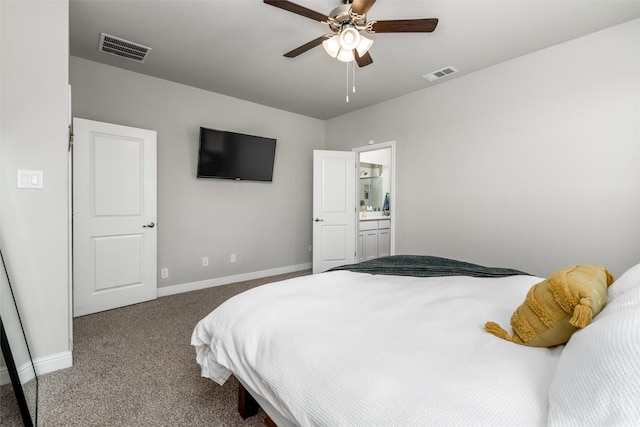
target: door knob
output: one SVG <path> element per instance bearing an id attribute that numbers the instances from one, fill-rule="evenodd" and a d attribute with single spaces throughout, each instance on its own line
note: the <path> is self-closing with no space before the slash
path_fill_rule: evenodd
<path id="1" fill-rule="evenodd" d="M 314 221 L 317 222 L 321 222 L 325 220 L 319 218 L 315 218 Z"/>
<path id="2" fill-rule="evenodd" d="M 149 224 L 143 225 L 143 228 L 151 228 L 155 227 L 155 223 L 151 222 Z"/>

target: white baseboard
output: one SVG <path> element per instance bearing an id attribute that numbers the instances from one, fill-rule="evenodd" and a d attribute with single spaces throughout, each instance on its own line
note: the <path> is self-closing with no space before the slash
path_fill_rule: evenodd
<path id="1" fill-rule="evenodd" d="M 62 369 L 68 368 L 72 366 L 72 353 L 68 351 L 35 359 L 34 364 L 35 370 L 37 375 L 42 375 Z M 23 384 L 33 378 L 33 371 L 31 368 L 29 362 L 17 368 L 20 379 Z M 10 377 L 6 366 L 2 366 L 0 369 L 0 385 L 2 385 L 10 383 Z"/>
<path id="2" fill-rule="evenodd" d="M 17 367 L 18 375 L 22 384 L 27 382 L 34 378 L 34 374 L 30 363 L 23 364 L 25 365 Z M 0 385 L 4 385 L 10 383 L 10 376 L 8 370 L 6 366 L 2 366 L 0 369 Z"/>
<path id="3" fill-rule="evenodd" d="M 58 353 L 36 359 L 34 362 L 34 367 L 35 365 L 37 375 L 42 375 L 66 368 L 72 367 L 73 363 L 72 351 L 66 351 L 64 352 Z"/>
<path id="4" fill-rule="evenodd" d="M 309 269 L 313 266 L 310 262 L 296 265 L 235 275 L 189 283 L 174 285 L 163 287 L 158 287 L 157 292 L 158 297 L 173 295 L 196 290 L 200 290 L 223 285 L 250 280 L 258 279 L 271 276 L 290 273 Z"/>

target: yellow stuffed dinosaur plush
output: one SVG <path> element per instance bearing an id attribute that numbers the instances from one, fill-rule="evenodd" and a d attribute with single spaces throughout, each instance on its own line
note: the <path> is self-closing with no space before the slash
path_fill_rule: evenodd
<path id="1" fill-rule="evenodd" d="M 533 286 L 529 291 L 524 302 L 516 309 L 511 318 L 513 337 L 497 323 L 489 322 L 485 323 L 485 330 L 505 340 L 524 345 L 539 347 L 549 347 L 566 343 L 575 331 L 588 325 L 591 321 L 604 307 L 607 301 L 607 288 L 613 283 L 614 279 L 607 269 L 601 266 L 577 265 L 561 269 L 553 273 L 545 280 Z"/>

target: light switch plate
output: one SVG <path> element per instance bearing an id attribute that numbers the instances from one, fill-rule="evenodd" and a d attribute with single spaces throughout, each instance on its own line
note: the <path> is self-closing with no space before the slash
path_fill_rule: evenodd
<path id="1" fill-rule="evenodd" d="M 34 189 L 43 189 L 43 171 L 23 170 L 17 170 L 17 188 Z"/>

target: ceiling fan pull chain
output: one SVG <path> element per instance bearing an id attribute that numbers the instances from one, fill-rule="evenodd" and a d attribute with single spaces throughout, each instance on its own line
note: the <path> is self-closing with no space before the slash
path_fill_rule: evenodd
<path id="1" fill-rule="evenodd" d="M 352 90 L 354 94 L 356 92 L 355 79 L 355 61 L 351 61 L 352 67 L 352 83 L 353 85 Z"/>
<path id="2" fill-rule="evenodd" d="M 346 103 L 350 102 L 349 101 L 349 64 L 347 61 L 346 66 L 347 64 L 346 71 L 347 69 L 346 82 Z"/>

